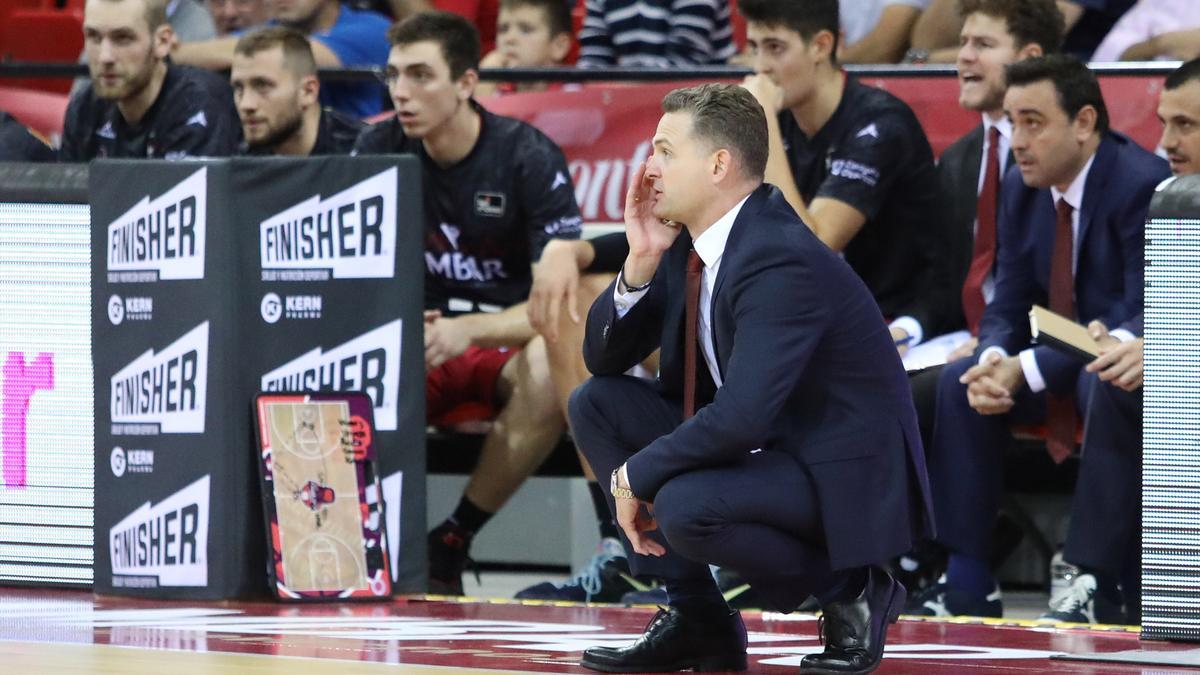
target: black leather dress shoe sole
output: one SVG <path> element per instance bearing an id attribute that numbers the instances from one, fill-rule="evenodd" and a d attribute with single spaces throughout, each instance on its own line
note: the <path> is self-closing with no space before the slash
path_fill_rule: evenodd
<path id="1" fill-rule="evenodd" d="M 743 653 L 723 655 L 691 657 L 685 658 L 666 664 L 632 664 L 611 662 L 595 650 L 587 650 L 580 661 L 582 666 L 602 672 L 620 673 L 671 672 L 690 670 L 697 672 L 742 671 L 747 670 L 747 655 Z"/>

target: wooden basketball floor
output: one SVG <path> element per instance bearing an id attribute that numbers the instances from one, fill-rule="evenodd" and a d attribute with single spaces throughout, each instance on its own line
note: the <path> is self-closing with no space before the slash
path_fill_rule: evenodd
<path id="1" fill-rule="evenodd" d="M 97 596 L 81 591 L 0 588 L 0 672 L 22 675 L 102 673 L 141 675 L 228 674 L 351 675 L 362 673 L 534 672 L 547 673 L 591 673 L 576 665 L 583 649 L 593 645 L 622 645 L 636 637 L 654 612 L 652 608 L 444 601 L 415 597 L 370 604 L 287 605 L 268 602 L 224 603 L 143 601 Z M 1191 650 L 1191 645 L 1141 642 L 1135 629 L 1113 627 L 1102 630 L 1001 621 L 936 621 L 904 619 L 892 628 L 881 673 L 971 674 L 1200 672 L 1180 669 L 1051 660 L 1052 654 L 1138 650 Z M 803 654 L 819 650 L 814 616 L 745 612 L 750 635 L 751 673 L 795 673 Z"/>

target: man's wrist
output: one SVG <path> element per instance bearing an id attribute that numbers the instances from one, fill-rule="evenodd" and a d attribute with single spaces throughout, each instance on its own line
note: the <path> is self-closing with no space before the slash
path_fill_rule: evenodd
<path id="1" fill-rule="evenodd" d="M 662 255 L 650 255 L 638 256 L 630 254 L 626 259 L 622 267 L 622 281 L 627 287 L 632 288 L 646 285 L 652 280 Z"/>
<path id="2" fill-rule="evenodd" d="M 624 464 L 613 471 L 610 482 L 610 491 L 613 497 L 619 499 L 633 499 L 635 498 L 628 484 L 627 476 Z"/>

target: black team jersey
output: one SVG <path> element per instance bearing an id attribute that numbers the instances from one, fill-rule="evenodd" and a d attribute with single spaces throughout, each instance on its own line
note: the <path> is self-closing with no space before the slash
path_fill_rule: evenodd
<path id="1" fill-rule="evenodd" d="M 503 309 L 527 300 L 531 283 L 531 267 L 551 238 L 579 239 L 582 222 L 565 158 L 559 146 L 534 127 L 518 120 L 493 114 L 471 101 L 481 118 L 480 136 L 469 154 L 455 165 L 443 169 L 427 156 L 421 140 L 406 137 L 398 120 L 393 118 L 365 128 L 355 146 L 354 155 L 412 153 L 420 158 L 423 166 L 425 287 L 425 308 L 456 314 Z"/>
<path id="2" fill-rule="evenodd" d="M 832 117 L 811 139 L 804 135 L 789 110 L 782 111 L 778 117 L 789 164 L 805 204 L 822 197 L 840 200 L 866 215 L 865 224 L 844 249 L 844 258 L 866 283 L 887 319 L 911 315 L 920 322 L 930 338 L 948 321 L 958 291 L 948 294 L 939 289 L 950 275 L 951 256 L 946 253 L 949 235 L 941 214 L 939 189 L 931 147 L 919 122 L 909 106 L 892 94 L 847 78 L 842 98 Z"/>
<path id="3" fill-rule="evenodd" d="M 228 82 L 213 73 L 184 66 L 169 65 L 159 95 L 136 126 L 129 125 L 119 111 L 116 101 L 98 98 L 90 84 L 72 97 L 66 113 L 62 143 L 59 154 L 60 161 L 84 162 L 98 158 L 143 158 L 176 159 L 186 157 L 225 157 L 237 153 L 241 131 Z"/>

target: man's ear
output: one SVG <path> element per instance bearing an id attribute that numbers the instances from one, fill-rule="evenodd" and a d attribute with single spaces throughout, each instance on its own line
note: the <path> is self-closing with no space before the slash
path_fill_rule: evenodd
<path id="1" fill-rule="evenodd" d="M 1017 51 L 1016 58 L 1017 62 L 1030 58 L 1040 57 L 1044 55 L 1044 51 L 1041 45 L 1037 43 L 1031 42 L 1022 47 Z"/>
<path id="2" fill-rule="evenodd" d="M 1098 118 L 1098 112 L 1092 105 L 1084 105 L 1076 115 L 1073 124 L 1073 125 L 1078 142 L 1083 142 L 1096 131 L 1096 126 Z"/>
<path id="3" fill-rule="evenodd" d="M 832 62 L 833 56 L 834 35 L 828 30 L 820 30 L 808 41 L 808 46 L 810 53 L 814 60 Z"/>
<path id="4" fill-rule="evenodd" d="M 314 75 L 306 75 L 301 78 L 299 85 L 300 101 L 302 108 L 306 108 L 313 105 L 319 105 L 319 94 L 320 86 L 318 78 Z"/>
<path id="5" fill-rule="evenodd" d="M 468 68 L 456 81 L 456 85 L 459 99 L 465 101 L 471 98 L 479 81 L 478 71 L 474 68 Z"/>
<path id="6" fill-rule="evenodd" d="M 169 24 L 163 24 L 154 30 L 152 36 L 152 52 L 159 60 L 164 59 L 169 56 L 178 40 L 173 30 Z"/>
<path id="7" fill-rule="evenodd" d="M 732 154 L 726 149 L 722 148 L 713 153 L 711 157 L 711 163 L 712 181 L 714 184 L 719 183 L 724 180 L 732 172 Z"/>

